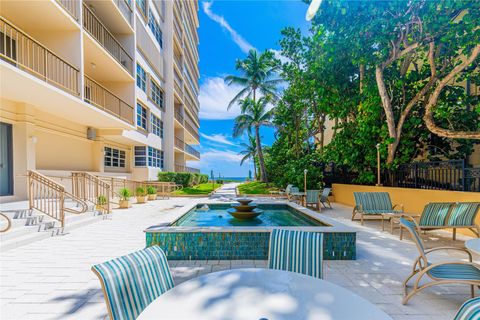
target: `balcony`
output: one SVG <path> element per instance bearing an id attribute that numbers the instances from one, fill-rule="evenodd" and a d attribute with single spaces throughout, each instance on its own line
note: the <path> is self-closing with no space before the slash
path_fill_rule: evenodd
<path id="1" fill-rule="evenodd" d="M 187 121 L 185 121 L 184 124 L 184 126 L 188 133 L 193 136 L 196 140 L 196 141 L 200 141 L 199 139 L 198 128 L 197 130 Z"/>
<path id="2" fill-rule="evenodd" d="M 182 36 L 182 32 L 181 27 L 180 27 L 176 18 L 175 16 L 174 19 L 174 33 L 177 38 L 178 42 L 181 43 Z"/>
<path id="3" fill-rule="evenodd" d="M 177 121 L 182 125 L 184 124 L 184 118 L 180 110 L 176 109 L 175 110 L 174 116 Z"/>
<path id="4" fill-rule="evenodd" d="M 181 139 L 175 136 L 174 141 L 175 147 L 181 150 L 184 150 L 185 148 L 185 142 Z"/>
<path id="5" fill-rule="evenodd" d="M 131 25 L 133 20 L 132 19 L 133 12 L 131 0 L 114 0 L 115 3 L 118 8 L 122 14 L 129 23 Z"/>
<path id="6" fill-rule="evenodd" d="M 108 30 L 91 10 L 84 4 L 83 7 L 83 26 L 86 31 L 121 65 L 131 75 L 133 75 L 133 59 L 124 48 L 120 43 Z"/>
<path id="7" fill-rule="evenodd" d="M 57 0 L 57 1 L 73 18 L 78 21 L 79 17 L 79 10 L 78 1 L 76 0 Z"/>
<path id="8" fill-rule="evenodd" d="M 185 166 L 185 172 L 194 173 L 200 173 L 200 169 L 195 168 L 191 167 Z"/>
<path id="9" fill-rule="evenodd" d="M 69 93 L 76 96 L 80 96 L 79 85 L 79 70 L 55 54 L 47 48 L 3 18 L 0 18 L 0 27 L 2 31 L 0 34 L 0 58 L 10 64 L 18 68 L 31 74 L 36 77 Z"/>
<path id="10" fill-rule="evenodd" d="M 85 75 L 84 92 L 84 100 L 102 110 L 107 112 L 128 123 L 134 125 L 134 108 L 107 89 L 92 79 Z"/>
<path id="11" fill-rule="evenodd" d="M 191 155 L 198 159 L 200 159 L 200 152 L 198 151 L 194 148 L 188 144 L 185 144 L 185 152 L 186 152 Z"/>
<path id="12" fill-rule="evenodd" d="M 183 82 L 181 79 L 181 77 L 175 69 L 174 72 L 174 87 L 177 92 L 178 95 L 182 98 L 183 98 L 183 92 L 182 88 L 183 86 Z"/>

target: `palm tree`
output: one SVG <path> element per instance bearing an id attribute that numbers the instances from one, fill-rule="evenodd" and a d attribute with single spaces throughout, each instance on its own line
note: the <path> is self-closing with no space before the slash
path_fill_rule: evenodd
<path id="1" fill-rule="evenodd" d="M 256 161 L 257 155 L 257 146 L 255 137 L 250 134 L 248 136 L 248 144 L 246 143 L 241 143 L 240 146 L 244 149 L 238 153 L 244 156 L 241 160 L 240 165 L 243 165 L 244 162 L 250 159 L 254 160 L 253 161 L 254 177 L 254 179 L 256 179 L 257 173 L 257 165 Z"/>
<path id="2" fill-rule="evenodd" d="M 268 182 L 262 148 L 261 142 L 260 131 L 260 126 L 272 126 L 271 120 L 273 115 L 272 111 L 267 109 L 267 105 L 271 100 L 271 96 L 265 96 L 256 101 L 250 97 L 239 101 L 240 102 L 242 114 L 236 117 L 234 121 L 233 136 L 238 137 L 247 131 L 250 132 L 254 129 L 257 151 L 257 155 L 259 164 L 260 178 L 261 182 Z"/>
<path id="3" fill-rule="evenodd" d="M 240 76 L 230 75 L 224 78 L 227 85 L 237 84 L 244 88 L 229 102 L 228 109 L 241 99 L 248 98 L 252 98 L 255 102 L 257 99 L 257 91 L 264 96 L 270 95 L 275 100 L 277 97 L 277 85 L 283 81 L 275 77 L 280 66 L 279 61 L 274 56 L 273 52 L 269 51 L 258 54 L 256 50 L 251 49 L 244 60 L 237 59 L 236 64 L 236 68 L 241 74 Z"/>

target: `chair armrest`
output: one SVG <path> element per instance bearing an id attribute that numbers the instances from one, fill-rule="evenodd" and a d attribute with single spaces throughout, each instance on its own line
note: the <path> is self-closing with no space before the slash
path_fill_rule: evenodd
<path id="1" fill-rule="evenodd" d="M 393 205 L 392 209 L 395 209 L 397 206 L 400 207 L 400 212 L 402 212 L 403 214 L 404 210 L 404 205 L 402 204 L 397 204 Z"/>
<path id="2" fill-rule="evenodd" d="M 469 250 L 465 248 L 451 247 L 437 247 L 427 250 L 425 250 L 425 254 L 428 254 L 432 252 L 444 250 L 452 250 L 461 251 L 467 253 L 467 254 L 469 258 L 470 262 L 472 262 L 472 255 L 470 251 L 467 251 Z"/>

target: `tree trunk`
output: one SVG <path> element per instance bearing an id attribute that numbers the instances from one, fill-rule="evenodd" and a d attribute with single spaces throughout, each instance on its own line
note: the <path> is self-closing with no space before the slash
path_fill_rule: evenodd
<path id="1" fill-rule="evenodd" d="M 386 116 L 386 120 L 389 134 L 389 137 L 393 139 L 392 143 L 388 144 L 388 149 L 387 164 L 392 164 L 395 158 L 395 153 L 399 143 L 395 126 L 395 121 L 393 109 L 391 104 L 391 100 L 388 94 L 385 84 L 383 76 L 383 68 L 380 66 L 376 66 L 375 75 L 378 89 L 381 99 L 383 108 Z"/>
<path id="2" fill-rule="evenodd" d="M 255 133 L 257 145 L 257 150 L 259 163 L 260 179 L 263 182 L 268 182 L 265 166 L 262 148 L 261 145 L 260 130 L 259 126 L 255 126 Z"/>
<path id="3" fill-rule="evenodd" d="M 454 139 L 476 139 L 480 140 L 480 131 L 475 131 L 470 132 L 466 131 L 456 131 L 442 128 L 437 126 L 434 121 L 433 110 L 444 87 L 455 78 L 455 76 L 462 71 L 474 61 L 480 53 L 480 45 L 477 45 L 462 63 L 456 66 L 449 74 L 439 81 L 439 83 L 429 98 L 426 107 L 424 118 L 427 128 L 433 133 L 439 136 Z M 436 71 L 432 70 L 432 74 Z"/>
<path id="4" fill-rule="evenodd" d="M 253 162 L 254 176 L 254 180 L 257 180 L 257 163 L 256 163 L 257 161 L 255 155 L 253 158 Z"/>

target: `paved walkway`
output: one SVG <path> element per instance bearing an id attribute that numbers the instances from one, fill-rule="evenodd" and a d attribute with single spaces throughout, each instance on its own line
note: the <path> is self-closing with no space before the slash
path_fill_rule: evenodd
<path id="1" fill-rule="evenodd" d="M 175 219 L 194 203 L 209 201 L 205 199 L 173 198 L 169 200 L 158 200 L 126 210 L 116 210 L 111 220 L 102 220 L 71 231 L 67 230 L 67 234 L 42 240 L 1 253 L 0 262 L 0 319 L 106 319 L 106 309 L 98 280 L 90 270 L 91 265 L 143 248 L 145 243 L 143 230 L 149 226 Z M 382 308 L 395 319 L 433 320 L 450 319 L 463 301 L 469 298 L 469 287 L 452 285 L 431 288 L 413 298 L 406 307 L 401 304 L 402 291 L 401 282 L 410 271 L 412 262 L 417 254 L 416 249 L 410 241 L 399 241 L 398 237 L 382 231 L 377 222 L 367 222 L 365 227 L 349 221 L 351 208 L 335 204 L 333 209 L 324 212 L 357 229 L 358 261 L 325 261 L 325 279 L 342 286 L 364 297 Z M 266 261 L 169 261 L 176 284 L 205 273 L 240 267 L 266 267 Z M 433 236 L 428 242 L 429 247 L 446 244 L 464 245 L 462 241 L 453 242 L 447 238 Z M 436 258 L 446 259 L 454 257 L 444 254 Z"/>

